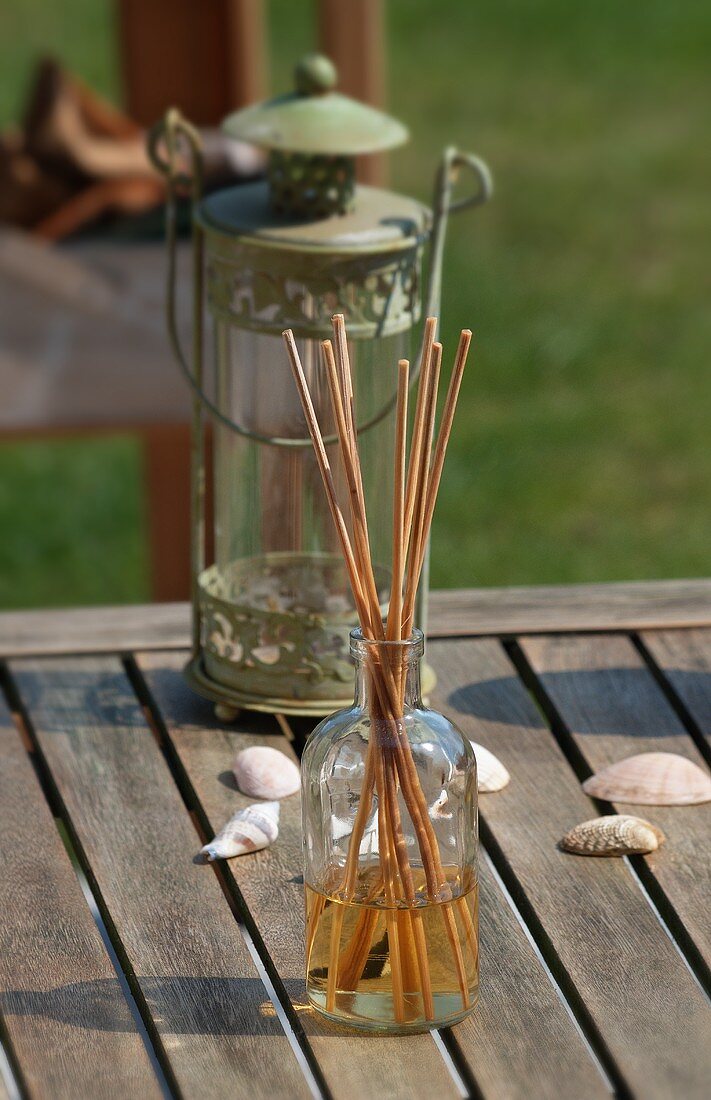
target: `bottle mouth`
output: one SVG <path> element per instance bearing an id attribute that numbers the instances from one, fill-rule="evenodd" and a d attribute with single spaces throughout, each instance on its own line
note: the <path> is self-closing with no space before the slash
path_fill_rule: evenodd
<path id="1" fill-rule="evenodd" d="M 420 629 L 414 628 L 409 638 L 401 640 L 383 640 L 368 638 L 364 635 L 362 629 L 358 627 L 350 631 L 350 654 L 357 661 L 361 661 L 370 657 L 390 655 L 391 659 L 397 659 L 409 663 L 419 660 L 424 654 L 424 634 Z"/>

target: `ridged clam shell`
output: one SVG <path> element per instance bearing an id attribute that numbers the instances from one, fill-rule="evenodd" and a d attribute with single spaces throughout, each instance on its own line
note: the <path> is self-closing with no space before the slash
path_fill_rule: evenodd
<path id="1" fill-rule="evenodd" d="M 300 774 L 298 766 L 282 752 L 266 746 L 253 746 L 237 753 L 233 765 L 233 771 L 239 790 L 248 796 L 272 800 L 284 798 L 296 792 L 300 786 Z"/>
<path id="2" fill-rule="evenodd" d="M 280 807 L 278 802 L 274 801 L 251 805 L 235 814 L 212 840 L 201 849 L 201 853 L 209 861 L 228 858 L 264 849 L 273 843 L 277 838 Z"/>
<path id="3" fill-rule="evenodd" d="M 665 837 L 661 830 L 646 820 L 630 815 L 608 815 L 589 820 L 577 825 L 566 834 L 560 842 L 560 847 L 566 851 L 581 855 L 598 856 L 618 856 L 647 853 L 656 850 L 664 841 Z"/>
<path id="4" fill-rule="evenodd" d="M 661 752 L 651 752 L 632 756 L 613 764 L 584 781 L 582 785 L 584 791 L 591 796 L 615 802 L 654 805 L 684 805 L 702 803 L 711 800 L 711 777 L 692 761 L 676 754 Z"/>
<path id="5" fill-rule="evenodd" d="M 477 777 L 478 791 L 486 793 L 499 791 L 508 785 L 510 778 L 509 772 L 497 757 L 483 746 L 471 740 L 471 744 L 475 754 L 477 763 Z"/>

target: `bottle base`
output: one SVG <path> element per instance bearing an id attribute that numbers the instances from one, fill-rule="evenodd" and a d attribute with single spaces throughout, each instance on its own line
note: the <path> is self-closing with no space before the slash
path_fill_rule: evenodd
<path id="1" fill-rule="evenodd" d="M 450 994 L 434 997 L 435 1009 L 433 1019 L 427 1019 L 413 1009 L 411 1020 L 396 1021 L 392 1016 L 392 998 L 381 1004 L 379 997 L 365 994 L 339 994 L 336 999 L 344 1002 L 341 1008 L 337 1006 L 333 1012 L 325 1008 L 326 996 L 307 990 L 308 1003 L 322 1016 L 341 1027 L 382 1035 L 401 1035 L 425 1033 L 438 1028 L 452 1026 L 460 1022 L 476 1010 L 478 1003 L 478 990 L 470 991 L 470 1003 L 464 1009 L 458 996 L 459 1008 L 453 1011 L 452 1002 L 454 998 Z"/>

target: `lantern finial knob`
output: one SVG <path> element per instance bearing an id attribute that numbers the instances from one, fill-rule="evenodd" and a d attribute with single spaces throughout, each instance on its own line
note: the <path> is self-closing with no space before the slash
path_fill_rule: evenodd
<path id="1" fill-rule="evenodd" d="M 331 60 L 325 56 L 317 53 L 310 53 L 301 58 L 295 67 L 294 76 L 296 91 L 302 95 L 320 95 L 325 94 L 333 90 L 337 83 L 337 69 Z"/>

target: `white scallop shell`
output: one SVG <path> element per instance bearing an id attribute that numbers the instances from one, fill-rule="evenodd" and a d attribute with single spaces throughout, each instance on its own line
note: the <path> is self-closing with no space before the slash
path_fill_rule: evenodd
<path id="1" fill-rule="evenodd" d="M 432 821 L 445 820 L 450 820 L 453 816 L 452 812 L 448 808 L 449 802 L 449 798 L 447 790 L 443 789 L 438 797 L 429 808 L 428 812 Z"/>
<path id="2" fill-rule="evenodd" d="M 361 855 L 377 854 L 378 846 L 378 820 L 377 813 L 372 816 L 370 824 L 365 828 L 359 849 Z M 332 835 L 334 840 L 341 840 L 351 835 L 353 828 L 353 819 L 346 821 L 333 815 L 331 822 Z"/>
<path id="3" fill-rule="evenodd" d="M 656 850 L 664 841 L 665 837 L 661 830 L 646 820 L 630 815 L 608 815 L 586 821 L 577 825 L 564 836 L 560 842 L 560 847 L 566 851 L 581 855 L 602 856 L 620 856 L 632 854 L 642 854 Z"/>
<path id="4" fill-rule="evenodd" d="M 477 763 L 477 779 L 478 791 L 483 793 L 496 792 L 507 786 L 510 781 L 510 775 L 508 771 L 498 758 L 486 748 L 478 743 L 470 741 L 475 754 Z"/>
<path id="5" fill-rule="evenodd" d="M 251 805 L 235 814 L 212 840 L 201 849 L 201 853 L 209 861 L 228 858 L 264 849 L 277 840 L 280 808 L 279 802 L 273 801 Z"/>
<path id="6" fill-rule="evenodd" d="M 283 798 L 296 792 L 300 786 L 300 774 L 298 766 L 282 752 L 266 746 L 253 746 L 237 753 L 233 766 L 233 771 L 239 790 L 248 796 L 271 800 Z"/>
<path id="7" fill-rule="evenodd" d="M 662 752 L 649 752 L 632 756 L 614 763 L 583 782 L 582 787 L 587 794 L 607 801 L 651 805 L 683 805 L 703 803 L 711 800 L 711 776 L 694 762 L 677 754 Z"/>

